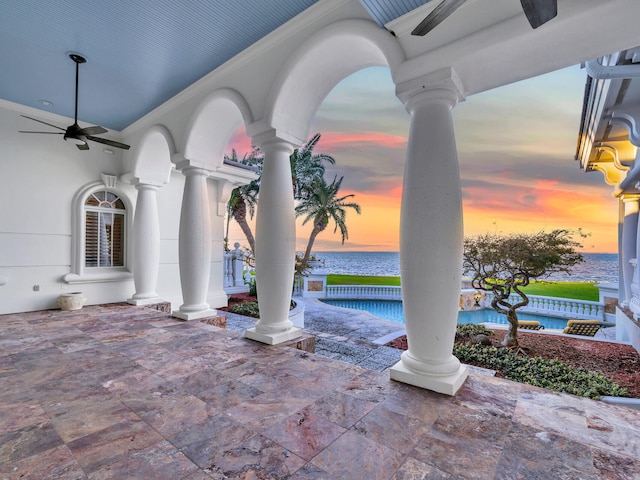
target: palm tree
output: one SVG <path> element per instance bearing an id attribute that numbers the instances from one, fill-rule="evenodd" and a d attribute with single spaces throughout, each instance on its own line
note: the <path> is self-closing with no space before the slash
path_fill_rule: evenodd
<path id="1" fill-rule="evenodd" d="M 352 208 L 360 215 L 361 209 L 356 202 L 347 202 L 346 200 L 355 196 L 353 193 L 342 197 L 337 197 L 343 178 L 336 178 L 328 185 L 323 177 L 318 177 L 309 188 L 307 198 L 302 198 L 296 209 L 296 217 L 305 216 L 303 225 L 313 220 L 313 227 L 302 262 L 304 266 L 309 260 L 314 242 L 318 234 L 325 230 L 332 218 L 335 223 L 334 233 L 340 228 L 343 245 L 348 236 L 348 230 L 345 222 L 347 213 L 345 209 Z"/>
<path id="2" fill-rule="evenodd" d="M 255 239 L 247 220 L 247 212 L 252 219 L 254 215 L 260 183 L 260 176 L 258 179 L 254 180 L 248 184 L 235 188 L 232 192 L 227 207 L 228 212 L 227 223 L 227 239 L 230 219 L 233 218 L 238 223 L 246 237 L 252 252 L 255 252 Z M 234 148 L 230 157 L 225 155 L 224 160 L 227 162 L 233 162 L 254 167 L 259 174 L 261 174 L 263 158 L 258 148 L 254 147 L 253 151 L 249 155 L 245 154 L 240 161 Z"/>
<path id="3" fill-rule="evenodd" d="M 309 194 L 309 189 L 315 180 L 324 176 L 325 170 L 324 163 L 335 164 L 335 160 L 332 156 L 325 154 L 313 154 L 314 149 L 321 137 L 321 133 L 317 133 L 307 141 L 307 143 L 300 148 L 295 150 L 290 156 L 290 161 L 294 199 L 299 200 L 306 198 Z"/>

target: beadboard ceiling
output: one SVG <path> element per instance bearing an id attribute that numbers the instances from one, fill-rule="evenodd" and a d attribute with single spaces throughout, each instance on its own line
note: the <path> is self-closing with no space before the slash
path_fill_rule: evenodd
<path id="1" fill-rule="evenodd" d="M 70 117 L 74 116 L 75 65 L 68 57 L 68 52 L 80 52 L 89 61 L 80 67 L 79 120 L 117 130 L 123 129 L 257 41 L 321 0 L 145 0 L 123 1 L 69 0 L 8 0 L 0 2 L 0 99 Z M 381 26 L 427 2 L 429 0 L 359 0 L 366 11 Z"/>

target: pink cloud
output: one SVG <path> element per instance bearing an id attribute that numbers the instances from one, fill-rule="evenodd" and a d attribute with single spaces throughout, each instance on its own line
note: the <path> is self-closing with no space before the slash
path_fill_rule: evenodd
<path id="1" fill-rule="evenodd" d="M 351 133 L 335 132 L 324 132 L 317 147 L 318 151 L 333 151 L 341 149 L 346 145 L 351 146 L 367 144 L 376 144 L 388 148 L 406 148 L 407 140 L 406 136 L 385 134 L 378 132 L 355 132 Z"/>
<path id="2" fill-rule="evenodd" d="M 252 145 L 251 138 L 247 136 L 244 127 L 240 126 L 234 133 L 229 140 L 226 151 L 230 154 L 233 148 L 234 150 L 235 148 L 238 158 L 242 159 L 243 155 L 250 153 L 252 150 Z"/>

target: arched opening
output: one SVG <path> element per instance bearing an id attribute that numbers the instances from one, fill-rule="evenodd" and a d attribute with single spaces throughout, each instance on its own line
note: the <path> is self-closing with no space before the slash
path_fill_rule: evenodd
<path id="1" fill-rule="evenodd" d="M 221 89 L 214 92 L 203 100 L 192 116 L 186 131 L 182 153 L 184 158 L 188 160 L 191 166 L 204 168 L 213 171 L 222 166 L 225 150 L 232 135 L 240 124 L 249 125 L 253 120 L 249 106 L 243 97 L 237 92 L 231 89 Z"/>

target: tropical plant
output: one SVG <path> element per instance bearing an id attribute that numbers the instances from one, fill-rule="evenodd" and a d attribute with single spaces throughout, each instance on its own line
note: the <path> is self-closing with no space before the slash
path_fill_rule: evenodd
<path id="1" fill-rule="evenodd" d="M 322 178 L 325 171 L 324 163 L 335 164 L 335 159 L 329 155 L 312 153 L 322 134 L 317 133 L 304 145 L 290 154 L 290 164 L 294 199 L 299 200 L 307 196 L 309 187 L 317 178 Z M 251 252 L 255 252 L 255 239 L 247 218 L 253 218 L 258 200 L 260 185 L 260 177 L 247 185 L 238 187 L 232 191 L 227 207 L 228 211 L 226 230 L 226 239 L 229 235 L 229 224 L 232 217 L 238 223 L 246 238 Z M 225 155 L 225 161 L 249 166 L 255 169 L 257 173 L 261 176 L 264 158 L 260 149 L 254 146 L 252 152 L 244 155 L 242 159 L 238 158 L 236 150 L 232 149 L 231 155 Z"/>
<path id="2" fill-rule="evenodd" d="M 320 177 L 311 184 L 306 198 L 302 198 L 296 209 L 296 217 L 304 216 L 303 226 L 312 220 L 313 226 L 302 261 L 303 265 L 308 262 L 314 242 L 318 234 L 325 230 L 331 219 L 335 224 L 334 233 L 340 228 L 343 245 L 348 236 L 348 230 L 346 224 L 346 209 L 352 208 L 360 215 L 361 209 L 358 204 L 347 200 L 354 197 L 353 193 L 339 198 L 338 194 L 344 177 L 336 178 L 328 185 L 324 177 Z"/>
<path id="3" fill-rule="evenodd" d="M 603 375 L 580 368 L 572 367 L 557 360 L 550 360 L 537 357 L 525 357 L 516 355 L 512 350 L 478 345 L 456 344 L 453 351 L 454 355 L 461 361 L 470 364 L 499 371 L 505 378 L 515 381 L 570 394 L 597 399 L 603 396 L 628 396 L 627 390 Z"/>
<path id="4" fill-rule="evenodd" d="M 260 183 L 260 177 L 250 182 L 249 184 L 237 187 L 232 192 L 227 207 L 227 213 L 226 238 L 228 238 L 229 224 L 231 217 L 237 222 L 245 235 L 249 244 L 251 252 L 255 252 L 255 240 L 247 219 L 247 213 L 251 219 L 254 217 Z M 263 156 L 258 148 L 254 147 L 251 153 L 244 155 L 242 159 L 238 159 L 235 149 L 232 149 L 232 156 L 225 155 L 224 159 L 228 162 L 233 162 L 252 167 L 260 175 L 262 170 Z"/>
<path id="5" fill-rule="evenodd" d="M 528 305 L 529 299 L 522 289 L 528 285 L 532 279 L 545 278 L 556 272 L 570 273 L 570 267 L 584 260 L 582 255 L 575 250 L 582 245 L 573 240 L 572 233 L 567 230 L 554 230 L 548 233 L 543 231 L 535 234 L 513 234 L 506 236 L 490 234 L 464 239 L 463 270 L 465 275 L 471 275 L 473 288 L 494 293 L 490 304 L 497 312 L 506 316 L 509 323 L 509 331 L 503 342 L 504 346 L 521 351 L 517 336 L 518 326 L 517 309 Z M 509 298 L 512 293 L 519 295 L 519 301 L 514 301 Z"/>
<path id="6" fill-rule="evenodd" d="M 325 162 L 332 165 L 335 164 L 335 160 L 332 156 L 325 154 L 314 154 L 313 151 L 321 137 L 321 133 L 317 133 L 307 141 L 306 144 L 299 148 L 294 150 L 290 157 L 290 163 L 294 196 L 294 200 L 300 200 L 309 196 L 309 189 L 315 180 L 324 176 L 325 170 Z"/>

